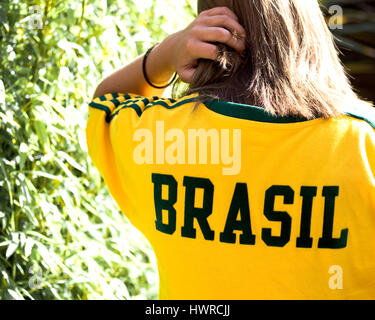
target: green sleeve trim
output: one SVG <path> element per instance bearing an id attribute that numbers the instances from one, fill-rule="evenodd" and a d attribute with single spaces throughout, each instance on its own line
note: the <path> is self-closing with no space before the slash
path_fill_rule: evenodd
<path id="1" fill-rule="evenodd" d="M 111 115 L 110 116 L 108 120 L 110 120 L 107 122 L 111 122 L 113 119 L 113 118 L 117 116 L 121 110 L 130 108 L 134 110 L 136 110 L 135 111 L 139 117 L 142 115 L 142 111 L 138 104 L 134 103 L 133 104 L 124 106 L 120 108 L 114 113 Z"/>
<path id="2" fill-rule="evenodd" d="M 186 104 L 197 101 L 197 99 L 195 98 L 189 98 L 191 99 L 187 99 L 177 102 L 177 101 L 172 99 L 168 99 L 169 101 L 173 103 L 174 104 L 169 105 L 164 101 L 156 101 L 148 105 L 144 110 L 145 112 L 148 108 L 149 109 L 156 106 L 161 106 L 167 109 L 174 109 Z"/>
<path id="3" fill-rule="evenodd" d="M 133 98 L 129 95 L 124 95 L 125 101 L 121 102 L 117 99 L 119 95 L 115 93 L 112 94 L 112 99 L 110 100 L 103 96 L 100 97 L 95 100 L 99 99 L 101 101 L 110 101 L 114 106 L 113 110 L 106 106 L 96 102 L 91 102 L 89 105 L 90 107 L 104 111 L 106 114 L 106 122 L 109 123 L 119 114 L 121 110 L 131 108 L 137 113 L 138 117 L 141 117 L 144 111 L 157 106 L 161 106 L 167 109 L 174 109 L 186 104 L 197 101 L 195 97 L 179 101 L 169 98 L 165 99 L 158 97 L 152 97 L 151 99 L 156 101 L 150 103 L 150 99 L 143 97 L 138 96 Z M 139 103 L 143 103 L 144 107 L 143 111 Z M 167 101 L 170 103 L 168 105 Z"/>
<path id="4" fill-rule="evenodd" d="M 131 108 L 135 110 L 138 116 L 141 117 L 144 111 L 156 106 L 161 106 L 167 109 L 173 109 L 185 104 L 195 101 L 195 98 L 183 100 L 177 103 L 176 102 L 176 101 L 172 99 L 168 99 L 171 103 L 175 103 L 171 105 L 168 105 L 165 101 L 161 101 L 159 97 L 154 97 L 152 98 L 158 101 L 155 101 L 150 103 L 149 99 L 145 98 L 141 100 L 131 100 L 126 103 L 122 103 L 125 104 L 115 112 L 109 117 L 109 121 L 112 121 L 114 117 L 118 115 L 120 111 L 127 108 Z M 142 102 L 145 106 L 144 110 L 143 111 L 137 103 Z M 132 104 L 129 103 L 131 102 Z"/>
<path id="5" fill-rule="evenodd" d="M 132 98 L 129 94 L 121 95 L 126 100 L 122 102 L 118 99 L 120 96 L 120 94 L 116 93 L 112 93 L 111 96 L 112 99 L 107 99 L 105 95 L 99 97 L 94 100 L 96 101 L 98 100 L 104 102 L 108 101 L 112 103 L 114 107 L 113 106 L 113 110 L 107 106 L 101 104 L 93 101 L 88 105 L 91 107 L 100 110 L 104 111 L 106 114 L 106 122 L 108 123 L 118 114 L 121 109 L 126 108 L 131 108 L 135 110 L 138 116 L 139 116 L 143 113 L 142 112 L 139 106 L 135 103 L 138 99 L 143 97 L 138 97 Z M 113 114 L 112 114 L 117 108 L 123 106 L 121 105 L 125 105 L 124 107 L 119 109 Z M 141 101 L 147 101 L 149 100 L 145 99 Z M 128 104 L 132 103 L 132 105 Z"/>
<path id="6" fill-rule="evenodd" d="M 96 109 L 101 110 L 105 112 L 107 116 L 109 116 L 111 112 L 110 108 L 106 106 L 93 102 L 92 102 L 88 105 L 91 107 Z"/>

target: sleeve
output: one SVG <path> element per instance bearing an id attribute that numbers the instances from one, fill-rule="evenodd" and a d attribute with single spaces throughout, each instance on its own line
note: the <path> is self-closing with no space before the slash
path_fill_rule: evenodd
<path id="1" fill-rule="evenodd" d="M 111 120 L 118 114 L 121 109 L 128 108 L 132 108 L 137 114 L 137 118 L 140 117 L 146 107 L 156 100 L 161 99 L 157 97 L 148 98 L 137 96 L 133 94 L 119 94 L 115 93 L 96 98 L 89 104 L 89 115 L 86 127 L 86 141 L 89 155 L 93 163 L 103 178 L 112 196 L 119 206 L 123 213 L 130 218 L 128 210 L 128 193 L 125 189 L 126 183 L 124 184 L 119 173 L 119 168 L 116 159 L 116 151 L 113 147 L 114 142 L 111 137 Z M 127 128 L 127 131 L 130 130 L 133 128 Z"/>

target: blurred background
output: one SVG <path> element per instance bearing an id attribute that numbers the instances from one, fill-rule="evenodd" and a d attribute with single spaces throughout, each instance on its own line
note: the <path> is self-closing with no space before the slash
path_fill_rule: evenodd
<path id="1" fill-rule="evenodd" d="M 102 179 L 87 155 L 85 133 L 88 105 L 98 83 L 104 77 L 142 53 L 153 44 L 187 25 L 195 16 L 196 0 L 78 0 L 62 1 L 52 0 L 34 1 L 0 0 L 0 261 L 0 299 L 156 299 L 158 295 L 158 277 L 154 255 L 148 243 L 140 233 L 131 226 L 111 197 Z M 356 91 L 364 98 L 375 102 L 375 1 L 343 0 L 339 1 L 322 1 L 327 21 L 336 38 L 342 58 Z"/>
<path id="2" fill-rule="evenodd" d="M 336 38 L 339 47 L 341 52 L 341 59 L 345 65 L 350 77 L 352 84 L 361 97 L 373 102 L 375 101 L 375 0 L 330 0 L 321 2 L 326 8 L 324 11 L 327 18 L 327 22 Z M 343 23 L 342 28 L 335 28 L 336 17 Z M 342 8 L 342 17 L 337 13 L 338 8 Z"/>

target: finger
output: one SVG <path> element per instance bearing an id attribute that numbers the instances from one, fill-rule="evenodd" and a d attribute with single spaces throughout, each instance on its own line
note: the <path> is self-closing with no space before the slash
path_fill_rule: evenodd
<path id="1" fill-rule="evenodd" d="M 204 17 L 201 21 L 202 24 L 204 24 L 209 27 L 223 27 L 234 33 L 238 34 L 241 38 L 246 38 L 246 31 L 238 22 L 238 21 L 231 18 L 225 15 L 217 15 L 215 16 L 210 16 Z"/>
<path id="2" fill-rule="evenodd" d="M 228 30 L 224 28 L 214 27 L 211 27 L 207 28 L 202 28 L 199 33 L 199 40 L 206 42 L 219 42 L 227 45 L 235 50 L 241 54 L 242 54 L 246 47 L 246 45 L 245 40 L 234 37 L 232 33 Z"/>
<path id="3" fill-rule="evenodd" d="M 192 56 L 196 59 L 201 59 L 217 60 L 218 54 L 218 49 L 215 45 L 197 40 L 191 40 L 187 45 L 187 49 Z"/>
<path id="4" fill-rule="evenodd" d="M 238 21 L 238 18 L 236 14 L 231 10 L 227 7 L 216 7 L 202 12 L 200 15 L 201 16 L 210 16 L 221 15 L 225 15 L 229 16 L 237 21 Z"/>

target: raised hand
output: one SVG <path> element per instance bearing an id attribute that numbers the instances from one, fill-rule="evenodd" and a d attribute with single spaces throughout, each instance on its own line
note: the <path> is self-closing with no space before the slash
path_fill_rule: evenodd
<path id="1" fill-rule="evenodd" d="M 239 54 L 243 54 L 246 44 L 245 45 L 246 32 L 244 28 L 239 24 L 237 16 L 227 7 L 217 7 L 203 12 L 185 29 L 173 35 L 175 43 L 172 58 L 172 62 L 175 69 L 182 81 L 189 82 L 193 75 L 196 69 L 198 59 L 203 59 L 216 60 L 218 57 L 218 47 L 214 43 L 220 43 L 225 44 L 237 51 Z"/>

